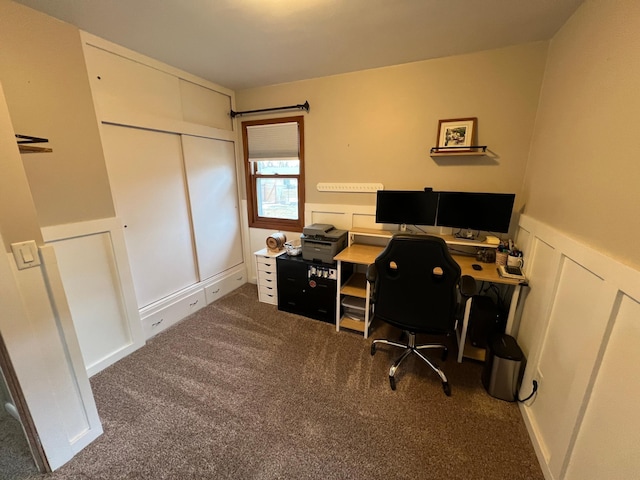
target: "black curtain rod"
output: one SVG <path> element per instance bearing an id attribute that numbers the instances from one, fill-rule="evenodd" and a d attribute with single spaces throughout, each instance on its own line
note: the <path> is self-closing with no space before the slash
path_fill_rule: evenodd
<path id="1" fill-rule="evenodd" d="M 296 109 L 305 110 L 308 114 L 310 106 L 308 101 L 305 101 L 305 103 L 291 106 L 279 107 L 270 108 L 245 111 L 238 112 L 231 110 L 230 113 L 231 118 L 235 118 L 236 116 L 240 116 L 248 114 L 254 114 L 274 111 Z"/>

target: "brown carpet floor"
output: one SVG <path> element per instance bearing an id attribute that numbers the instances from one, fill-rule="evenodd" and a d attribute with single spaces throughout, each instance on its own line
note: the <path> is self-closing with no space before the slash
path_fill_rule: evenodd
<path id="1" fill-rule="evenodd" d="M 0 397 L 0 480 L 21 478 L 28 474 L 36 474 L 38 470 L 31 454 L 26 438 L 19 421 L 9 415 L 6 411 Z M 0 381 L 4 380 L 0 376 Z"/>
<path id="2" fill-rule="evenodd" d="M 438 377 L 415 359 L 406 360 L 397 374 L 397 391 L 389 389 L 387 369 L 400 352 L 380 347 L 373 358 L 370 354 L 370 340 L 352 332 L 336 332 L 333 325 L 278 311 L 277 307 L 257 302 L 256 285 L 247 284 L 152 339 L 146 346 L 90 379 L 105 433 L 62 468 L 45 478 L 57 479 L 439 479 L 543 480 L 542 474 L 517 405 L 490 397 L 480 384 L 481 365 L 473 362 L 455 363 L 455 347 L 443 366 L 452 387 L 452 397 L 445 396 Z M 378 326 L 372 337 L 397 336 L 388 326 Z M 26 475 L 24 479 L 44 478 L 39 475 Z"/>

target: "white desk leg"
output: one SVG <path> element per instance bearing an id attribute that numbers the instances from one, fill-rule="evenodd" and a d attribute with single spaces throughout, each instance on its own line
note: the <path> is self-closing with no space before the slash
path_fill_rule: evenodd
<path id="1" fill-rule="evenodd" d="M 515 319 L 517 306 L 522 286 L 520 285 L 515 285 L 510 304 L 505 331 L 508 335 L 513 335 L 517 334 L 515 326 Z"/>
<path id="2" fill-rule="evenodd" d="M 365 311 L 365 319 L 364 338 L 367 339 L 369 330 L 370 322 L 370 291 L 371 287 L 369 282 L 367 280 L 366 284 L 366 288 Z"/>
<path id="3" fill-rule="evenodd" d="M 462 359 L 463 357 L 469 320 L 471 307 L 472 303 L 472 297 L 469 297 L 466 302 L 465 309 L 462 326 L 462 331 L 459 336 L 457 333 L 458 341 L 458 346 L 459 350 L 457 359 L 458 363 L 462 363 Z"/>
<path id="4" fill-rule="evenodd" d="M 340 313 L 341 307 L 341 262 L 339 259 L 337 262 L 336 282 L 337 280 L 336 305 L 335 319 L 336 325 L 336 331 L 339 332 L 340 328 L 340 323 L 341 317 Z"/>

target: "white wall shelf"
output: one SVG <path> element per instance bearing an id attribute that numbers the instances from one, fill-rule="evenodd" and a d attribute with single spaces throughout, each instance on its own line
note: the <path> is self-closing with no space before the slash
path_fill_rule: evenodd
<path id="1" fill-rule="evenodd" d="M 464 156 L 486 156 L 487 145 L 483 146 L 452 147 L 431 147 L 430 152 L 430 157 Z"/>

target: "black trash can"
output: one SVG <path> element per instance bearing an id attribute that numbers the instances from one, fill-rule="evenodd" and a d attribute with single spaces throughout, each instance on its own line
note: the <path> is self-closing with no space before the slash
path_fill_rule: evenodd
<path id="1" fill-rule="evenodd" d="M 524 356 L 522 351 L 513 337 L 506 334 L 493 335 L 488 344 L 488 348 L 484 367 L 482 375 L 482 382 L 485 388 L 490 395 L 496 398 L 511 402 L 516 400 L 519 386 L 521 366 Z"/>

